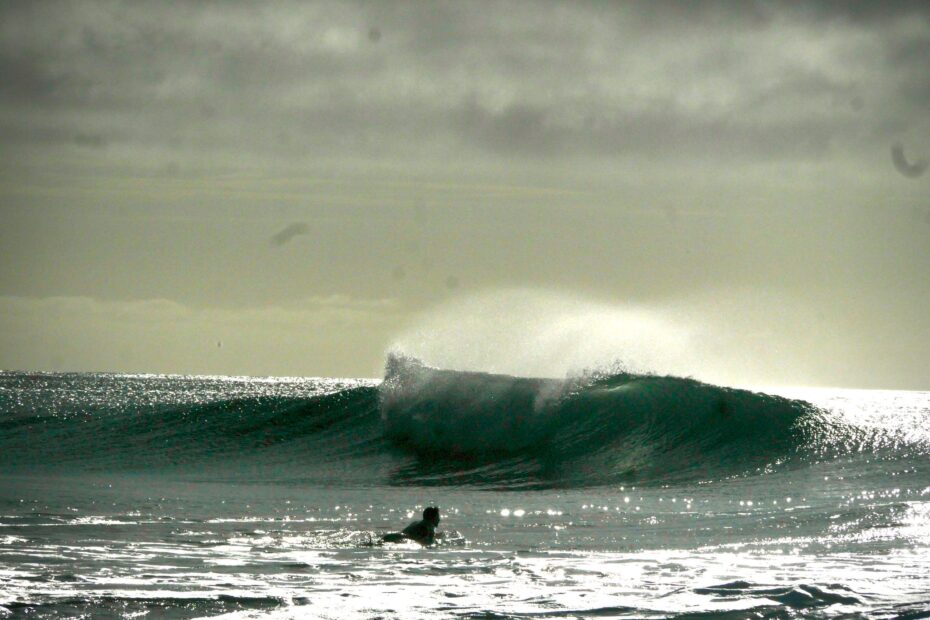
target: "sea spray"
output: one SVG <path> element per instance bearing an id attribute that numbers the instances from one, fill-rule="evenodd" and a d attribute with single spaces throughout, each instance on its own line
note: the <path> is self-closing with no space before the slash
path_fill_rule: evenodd
<path id="1" fill-rule="evenodd" d="M 688 374 L 700 366 L 694 358 L 695 351 L 690 342 L 694 331 L 656 308 L 589 301 L 583 298 L 552 291 L 529 289 L 511 289 L 478 293 L 429 309 L 415 318 L 408 329 L 396 338 L 390 349 L 395 355 L 417 358 L 439 368 L 483 371 L 514 376 L 562 378 L 580 374 L 587 370 L 621 367 L 635 373 Z"/>
<path id="2" fill-rule="evenodd" d="M 485 290 L 462 295 L 418 313 L 394 338 L 388 351 L 419 359 L 438 368 L 481 371 L 527 377 L 562 378 L 604 369 L 623 370 L 631 373 L 692 377 L 711 384 L 736 387 L 763 387 L 834 384 L 844 371 L 835 362 L 838 357 L 851 354 L 849 334 L 836 322 L 812 312 L 805 301 L 771 289 L 732 287 L 725 292 L 682 293 L 647 303 L 633 303 L 622 298 L 591 298 L 580 294 L 544 289 L 524 288 Z"/>

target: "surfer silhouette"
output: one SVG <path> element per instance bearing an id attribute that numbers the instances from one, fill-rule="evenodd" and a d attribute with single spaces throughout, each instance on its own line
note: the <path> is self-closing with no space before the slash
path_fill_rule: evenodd
<path id="1" fill-rule="evenodd" d="M 402 542 L 406 540 L 412 540 L 424 545 L 432 545 L 436 538 L 436 528 L 440 522 L 439 507 L 427 507 L 423 512 L 423 516 L 422 520 L 412 523 L 400 532 L 386 534 L 381 537 L 381 542 Z"/>

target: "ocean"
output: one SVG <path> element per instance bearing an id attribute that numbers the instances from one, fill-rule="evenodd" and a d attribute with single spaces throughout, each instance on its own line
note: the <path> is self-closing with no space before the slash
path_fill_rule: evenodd
<path id="1" fill-rule="evenodd" d="M 596 371 L 565 379 L 539 379 L 431 368 L 413 359 L 389 357 L 384 380 L 168 376 L 0 372 L 0 618 L 763 618 L 930 618 L 930 393 L 836 389 L 754 390 L 719 387 L 688 378 Z M 440 541 L 430 548 L 411 543 L 378 545 L 379 535 L 401 529 L 434 504 L 441 510 Z"/>

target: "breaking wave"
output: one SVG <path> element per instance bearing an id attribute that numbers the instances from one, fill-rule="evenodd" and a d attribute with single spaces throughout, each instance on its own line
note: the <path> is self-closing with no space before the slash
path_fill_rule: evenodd
<path id="1" fill-rule="evenodd" d="M 38 470 L 176 472 L 206 478 L 249 478 L 258 481 L 311 481 L 336 484 L 488 485 L 496 488 L 579 487 L 629 482 L 647 484 L 692 479 L 717 478 L 762 472 L 802 453 L 818 420 L 817 410 L 806 402 L 743 390 L 714 386 L 686 378 L 623 373 L 598 374 L 572 379 L 540 379 L 432 368 L 414 359 L 390 355 L 381 384 L 361 384 L 314 396 L 243 396 L 200 403 L 178 403 L 133 407 L 84 404 L 76 410 L 51 412 L 5 406 L 0 421 L 0 471 Z"/>

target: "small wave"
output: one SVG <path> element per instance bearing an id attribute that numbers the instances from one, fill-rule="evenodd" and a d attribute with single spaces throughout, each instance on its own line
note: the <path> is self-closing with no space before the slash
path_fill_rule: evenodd
<path id="1" fill-rule="evenodd" d="M 749 598 L 759 598 L 776 601 L 788 607 L 799 609 L 827 606 L 836 604 L 853 605 L 861 605 L 862 601 L 848 588 L 839 584 L 820 585 L 808 584 L 800 584 L 793 586 L 769 586 L 754 584 L 744 581 L 736 581 L 723 584 L 694 589 L 694 593 L 712 596 L 723 601 L 743 600 Z"/>
<path id="2" fill-rule="evenodd" d="M 155 596 L 147 598 L 126 598 L 110 595 L 61 597 L 44 600 L 5 602 L 4 606 L 12 616 L 53 618 L 102 616 L 107 617 L 132 617 L 148 615 L 166 617 L 201 617 L 248 611 L 266 611 L 280 608 L 289 602 L 276 597 L 221 594 L 214 597 L 206 597 L 195 594 Z"/>

